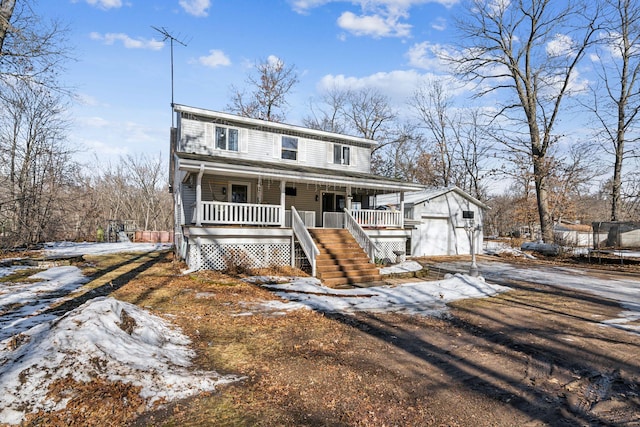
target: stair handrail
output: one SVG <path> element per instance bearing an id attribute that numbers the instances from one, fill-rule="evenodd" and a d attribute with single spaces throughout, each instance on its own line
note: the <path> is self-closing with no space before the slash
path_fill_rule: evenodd
<path id="1" fill-rule="evenodd" d="M 320 252 L 318 248 L 315 244 L 312 237 L 294 206 L 291 206 L 291 223 L 294 234 L 297 238 L 305 254 L 311 263 L 312 273 L 312 277 L 316 277 L 316 259 Z"/>
<path id="2" fill-rule="evenodd" d="M 362 227 L 351 214 L 347 208 L 344 208 L 345 218 L 344 224 L 346 229 L 350 232 L 356 241 L 363 249 L 367 254 L 371 262 L 375 264 L 375 255 L 378 249 L 376 244 L 372 240 Z"/>

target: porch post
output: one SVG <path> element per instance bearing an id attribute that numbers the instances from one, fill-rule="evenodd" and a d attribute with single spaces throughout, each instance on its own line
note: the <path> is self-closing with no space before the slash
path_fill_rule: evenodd
<path id="1" fill-rule="evenodd" d="M 352 195 L 351 186 L 347 186 L 346 191 L 346 208 L 351 215 L 352 205 Z"/>
<path id="2" fill-rule="evenodd" d="M 281 192 L 280 199 L 281 212 L 280 221 L 280 225 L 281 227 L 285 227 L 285 215 L 286 197 L 285 199 L 286 193 L 286 181 L 282 180 L 280 183 L 280 188 Z"/>
<path id="3" fill-rule="evenodd" d="M 196 187 L 196 207 L 195 205 L 196 213 L 196 226 L 202 226 L 202 208 L 201 204 L 202 200 L 202 187 L 201 183 L 204 170 L 204 165 L 201 163 L 199 172 L 197 176 Z"/>
<path id="4" fill-rule="evenodd" d="M 404 229 L 404 191 L 401 191 L 400 194 L 400 206 L 399 206 L 401 214 L 400 221 L 400 228 Z"/>

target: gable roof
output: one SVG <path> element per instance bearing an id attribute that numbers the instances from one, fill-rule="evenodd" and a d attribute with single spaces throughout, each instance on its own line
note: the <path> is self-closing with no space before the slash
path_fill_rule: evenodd
<path id="1" fill-rule="evenodd" d="M 178 104 L 174 104 L 173 108 L 176 113 L 184 113 L 218 122 L 241 127 L 259 129 L 270 131 L 274 133 L 301 135 L 314 139 L 340 142 L 357 145 L 366 146 L 372 148 L 378 145 L 375 140 L 331 132 L 294 125 L 264 120 L 245 117 L 227 113 L 182 105 Z"/>
<path id="2" fill-rule="evenodd" d="M 451 192 L 458 194 L 468 200 L 472 203 L 484 209 L 491 209 L 488 205 L 473 197 L 458 187 L 456 186 L 448 186 L 450 187 L 431 188 L 410 192 L 404 194 L 404 200 L 405 206 L 418 204 L 432 200 L 445 194 Z M 377 196 L 376 201 L 377 205 L 395 204 L 399 204 L 399 194 L 388 194 Z"/>

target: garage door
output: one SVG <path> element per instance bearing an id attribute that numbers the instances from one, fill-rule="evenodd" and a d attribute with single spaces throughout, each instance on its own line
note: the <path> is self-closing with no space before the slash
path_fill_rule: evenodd
<path id="1" fill-rule="evenodd" d="M 423 218 L 422 222 L 414 232 L 412 239 L 412 254 L 415 256 L 441 255 L 450 255 L 450 227 L 448 218 Z"/>

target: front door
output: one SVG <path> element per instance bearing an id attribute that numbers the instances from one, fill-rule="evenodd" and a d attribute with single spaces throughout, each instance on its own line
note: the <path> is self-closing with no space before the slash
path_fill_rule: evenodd
<path id="1" fill-rule="evenodd" d="M 333 193 L 323 193 L 322 196 L 322 212 L 335 212 L 335 194 Z"/>
<path id="2" fill-rule="evenodd" d="M 248 185 L 238 184 L 231 184 L 231 202 L 236 203 L 247 203 L 249 198 L 249 192 Z"/>
<path id="3" fill-rule="evenodd" d="M 323 193 L 322 198 L 322 204 L 323 228 L 344 228 L 344 218 L 343 211 L 346 205 L 345 204 L 346 198 L 344 194 L 327 193 Z"/>

